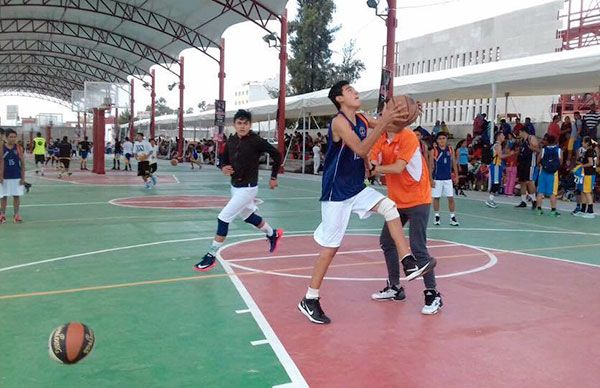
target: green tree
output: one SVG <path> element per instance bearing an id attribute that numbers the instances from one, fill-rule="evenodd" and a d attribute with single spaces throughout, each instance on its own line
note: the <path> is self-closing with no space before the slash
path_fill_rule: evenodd
<path id="1" fill-rule="evenodd" d="M 131 113 L 127 110 L 126 110 L 120 114 L 117 121 L 119 125 L 129 123 L 130 117 L 131 117 Z"/>
<path id="2" fill-rule="evenodd" d="M 207 104 L 205 100 L 204 100 L 199 103 L 198 102 L 197 108 L 198 108 L 200 112 L 206 111 L 207 109 Z"/>
<path id="3" fill-rule="evenodd" d="M 177 110 L 170 108 L 167 104 L 167 100 L 163 97 L 159 97 L 156 101 L 155 105 L 156 109 L 156 116 L 171 114 L 176 113 Z M 151 111 L 151 107 L 149 104 L 146 108 L 146 111 L 150 112 Z"/>
<path id="4" fill-rule="evenodd" d="M 341 64 L 333 66 L 331 77 L 331 84 L 341 80 L 347 80 L 352 84 L 360 78 L 360 73 L 365 69 L 365 65 L 361 60 L 356 58 L 357 52 L 358 52 L 355 45 L 355 40 L 352 40 L 343 47 L 342 52 L 343 56 Z"/>
<path id="5" fill-rule="evenodd" d="M 189 107 L 185 112 L 186 114 L 190 114 L 194 113 L 194 109 L 193 107 Z"/>
<path id="6" fill-rule="evenodd" d="M 332 53 L 329 47 L 333 40 L 333 35 L 340 28 L 329 26 L 335 7 L 333 0 L 298 0 L 299 10 L 297 18 L 289 24 L 290 39 L 289 43 L 292 56 L 288 63 L 288 67 L 291 79 L 290 84 L 293 94 L 300 94 L 307 93 L 326 88 L 332 82 L 329 78 L 331 71 L 331 57 Z"/>

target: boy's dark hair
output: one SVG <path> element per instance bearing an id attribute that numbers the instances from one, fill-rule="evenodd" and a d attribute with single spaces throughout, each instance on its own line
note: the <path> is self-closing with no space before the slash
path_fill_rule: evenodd
<path id="1" fill-rule="evenodd" d="M 12 134 L 16 134 L 15 135 L 18 133 L 14 130 L 9 128 L 4 131 L 4 133 L 6 136 L 7 137 Z"/>
<path id="2" fill-rule="evenodd" d="M 585 136 L 582 140 L 582 142 L 586 144 L 590 144 L 591 146 L 592 142 L 591 137 L 589 136 Z"/>
<path id="3" fill-rule="evenodd" d="M 2 128 L 0 128 L 0 135 L 5 133 L 5 130 Z"/>
<path id="4" fill-rule="evenodd" d="M 551 145 L 556 143 L 556 139 L 555 136 L 547 134 L 546 134 L 545 138 L 547 143 L 550 145 Z"/>
<path id="5" fill-rule="evenodd" d="M 37 137 L 41 137 L 42 136 L 41 132 L 37 132 L 36 135 Z"/>
<path id="6" fill-rule="evenodd" d="M 502 131 L 497 131 L 494 136 L 494 141 L 497 141 L 499 136 L 504 134 L 503 133 Z"/>
<path id="7" fill-rule="evenodd" d="M 251 112 L 248 111 L 243 109 L 240 109 L 234 114 L 233 121 L 241 120 L 244 121 L 252 122 L 252 116 Z"/>
<path id="8" fill-rule="evenodd" d="M 137 135 L 141 135 L 143 138 L 144 134 L 141 132 L 137 132 L 136 136 Z"/>
<path id="9" fill-rule="evenodd" d="M 439 132 L 436 136 L 436 140 L 443 136 L 444 137 L 448 138 L 448 135 L 444 132 Z"/>
<path id="10" fill-rule="evenodd" d="M 68 141 L 68 137 L 66 136 L 64 136 L 63 139 L 63 141 Z"/>
<path id="11" fill-rule="evenodd" d="M 338 110 L 341 108 L 340 104 L 338 103 L 336 99 L 337 96 L 342 96 L 342 91 L 343 87 L 349 85 L 350 83 L 349 81 L 345 80 L 341 80 L 334 84 L 331 88 L 328 94 L 328 98 L 331 100 Z"/>

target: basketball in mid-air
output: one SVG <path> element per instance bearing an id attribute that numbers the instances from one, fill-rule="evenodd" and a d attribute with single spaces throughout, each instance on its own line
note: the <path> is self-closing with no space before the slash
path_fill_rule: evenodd
<path id="1" fill-rule="evenodd" d="M 386 104 L 386 109 L 391 109 L 395 107 L 400 111 L 404 125 L 409 125 L 416 121 L 420 114 L 419 105 L 410 97 L 405 95 L 393 96 Z"/>
<path id="2" fill-rule="evenodd" d="M 56 361 L 63 364 L 73 364 L 78 362 L 91 353 L 95 343 L 95 337 L 93 331 L 84 324 L 77 322 L 71 322 L 58 327 L 51 333 L 48 345 L 50 357 Z"/>
<path id="3" fill-rule="evenodd" d="M 174 159 L 171 159 L 171 164 L 172 166 L 176 166 L 178 165 L 178 161 L 175 157 Z"/>

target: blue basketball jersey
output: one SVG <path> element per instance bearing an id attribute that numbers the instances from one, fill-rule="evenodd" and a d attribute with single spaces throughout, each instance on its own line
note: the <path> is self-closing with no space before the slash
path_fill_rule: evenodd
<path id="1" fill-rule="evenodd" d="M 363 158 L 352 151 L 341 139 L 337 142 L 333 142 L 332 123 L 330 122 L 328 130 L 328 149 L 325 157 L 323 166 L 322 191 L 320 201 L 343 201 L 356 195 L 366 187 L 364 182 L 365 178 L 365 167 Z M 356 126 L 341 112 L 337 112 L 346 118 L 361 141 L 367 137 L 367 129 L 368 123 L 364 116 L 358 114 L 355 116 Z"/>
<path id="2" fill-rule="evenodd" d="M 452 160 L 453 154 L 451 147 L 447 146 L 442 150 L 439 146 L 435 145 L 434 148 L 434 180 L 450 180 L 452 171 Z"/>
<path id="3" fill-rule="evenodd" d="M 3 149 L 4 169 L 3 179 L 21 179 L 21 162 L 19 157 L 18 146 L 16 145 L 11 149 L 4 145 Z"/>

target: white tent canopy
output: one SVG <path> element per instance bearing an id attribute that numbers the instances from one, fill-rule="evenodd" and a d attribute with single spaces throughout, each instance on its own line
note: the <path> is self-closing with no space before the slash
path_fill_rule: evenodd
<path id="1" fill-rule="evenodd" d="M 492 97 L 492 84 L 496 85 L 497 96 L 504 96 L 506 92 L 513 96 L 528 96 L 551 95 L 565 93 L 577 93 L 597 91 L 600 86 L 600 45 L 585 48 L 508 60 L 421 74 L 394 78 L 394 94 L 409 94 L 415 99 L 423 102 L 427 101 L 484 98 Z M 335 114 L 335 108 L 327 97 L 328 89 L 286 98 L 286 119 L 298 119 L 305 113 L 317 116 Z M 255 122 L 275 119 L 277 110 L 277 99 L 249 103 L 239 107 L 252 111 Z M 199 114 L 184 115 L 185 122 L 203 127 L 213 127 L 214 111 L 207 111 Z M 378 88 L 360 92 L 364 110 L 375 109 L 378 98 Z M 166 124 L 175 123 L 177 119 L 175 115 L 156 117 L 156 122 Z M 229 125 L 236 108 L 226 111 Z M 147 125 L 150 120 L 138 120 L 135 125 Z"/>

